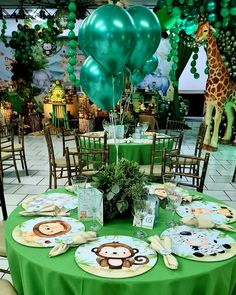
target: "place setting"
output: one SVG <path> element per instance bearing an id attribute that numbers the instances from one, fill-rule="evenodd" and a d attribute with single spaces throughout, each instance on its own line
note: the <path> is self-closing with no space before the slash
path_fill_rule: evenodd
<path id="1" fill-rule="evenodd" d="M 69 211 L 74 209 L 78 207 L 78 200 L 76 196 L 77 195 L 58 192 L 50 192 L 43 194 L 30 196 L 23 200 L 21 204 L 24 210 L 20 212 L 21 215 L 28 216 L 40 215 L 57 216 L 64 216 L 69 215 Z"/>
<path id="2" fill-rule="evenodd" d="M 158 236 L 148 237 L 152 247 L 156 248 L 158 253 L 173 254 L 187 259 L 207 262 L 222 261 L 230 258 L 236 255 L 236 241 L 231 237 L 223 232 L 218 230 L 219 229 L 231 232 L 236 232 L 234 228 L 227 224 L 234 222 L 234 210 L 225 205 L 203 200 L 193 200 L 189 203 L 182 203 L 187 191 L 177 188 L 178 176 L 171 174 L 163 175 L 163 184 L 160 192 L 160 186 L 156 185 L 150 187 L 150 191 L 157 195 L 161 193 L 161 199 L 167 199 L 166 210 L 171 210 L 171 217 L 167 224 L 168 228 L 161 233 L 160 237 Z M 160 249 L 160 244 L 164 242 L 167 239 L 169 239 L 166 251 Z M 179 222 L 175 218 L 176 213 L 182 217 Z M 174 264 L 176 267 L 176 262 Z"/>

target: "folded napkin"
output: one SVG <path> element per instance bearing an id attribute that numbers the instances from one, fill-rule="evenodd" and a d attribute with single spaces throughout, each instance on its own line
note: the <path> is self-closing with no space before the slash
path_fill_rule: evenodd
<path id="1" fill-rule="evenodd" d="M 72 238 L 72 242 L 68 243 L 58 243 L 53 247 L 49 253 L 49 257 L 52 257 L 60 255 L 64 253 L 71 247 L 75 247 L 81 244 L 88 243 L 86 242 L 92 241 L 96 239 L 96 232 L 92 232 L 92 231 L 85 232 L 81 231 L 82 232 L 79 232 L 75 235 Z"/>
<path id="2" fill-rule="evenodd" d="M 69 216 L 69 214 L 66 209 L 58 207 L 59 206 L 53 205 L 46 205 L 37 211 L 27 211 L 29 210 L 22 211 L 18 214 L 20 214 L 24 216 L 34 216 L 38 215 L 47 216 Z"/>
<path id="3" fill-rule="evenodd" d="M 193 201 L 197 200 L 201 200 L 202 198 L 202 196 L 194 195 L 190 195 L 186 193 L 186 194 L 183 195 L 182 200 L 183 203 L 191 203 Z"/>
<path id="4" fill-rule="evenodd" d="M 186 225 L 198 227 L 196 228 L 206 228 L 204 229 L 217 228 L 222 229 L 233 232 L 236 232 L 236 228 L 235 230 L 232 226 L 222 223 L 216 223 L 210 218 L 203 215 L 191 215 L 181 219 L 181 223 Z"/>
<path id="5" fill-rule="evenodd" d="M 177 269 L 178 267 L 178 262 L 176 258 L 170 253 L 172 253 L 171 246 L 171 241 L 170 237 L 165 236 L 163 239 L 159 239 L 161 238 L 157 235 L 155 235 L 148 238 L 148 241 L 151 242 L 150 247 L 163 256 L 163 259 L 166 266 L 171 269 Z"/>

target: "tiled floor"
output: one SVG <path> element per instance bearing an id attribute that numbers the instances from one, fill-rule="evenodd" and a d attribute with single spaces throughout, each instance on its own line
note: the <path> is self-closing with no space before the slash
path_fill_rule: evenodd
<path id="1" fill-rule="evenodd" d="M 26 136 L 25 139 L 26 153 L 29 172 L 30 176 L 26 176 L 20 165 L 18 165 L 20 173 L 21 181 L 20 185 L 17 181 L 14 171 L 9 171 L 4 174 L 4 189 L 8 212 L 10 214 L 13 209 L 28 195 L 44 192 L 48 189 L 48 162 L 47 149 L 44 137 L 42 136 Z M 231 182 L 234 168 L 236 164 L 236 147 L 225 145 L 219 145 L 218 151 L 211 154 L 205 185 L 204 192 L 236 208 L 236 183 Z M 193 129 L 186 130 L 182 149 L 182 153 L 190 154 L 193 153 L 197 132 L 199 125 L 199 120 L 194 120 L 188 121 L 188 125 Z M 61 138 L 54 136 L 53 140 L 54 140 L 55 151 L 58 155 L 62 152 Z M 0 268 L 8 268 L 7 260 L 0 258 Z M 63 186 L 65 184 L 65 180 L 60 180 L 59 184 Z M 4 275 L 4 278 L 11 280 L 9 275 Z M 0 277 L 2 277 L 4 273 L 0 273 Z"/>

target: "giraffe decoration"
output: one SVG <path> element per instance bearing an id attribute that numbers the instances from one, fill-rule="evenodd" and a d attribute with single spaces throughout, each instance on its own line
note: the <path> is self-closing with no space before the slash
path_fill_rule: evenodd
<path id="1" fill-rule="evenodd" d="M 234 115 L 233 107 L 235 110 L 236 106 L 235 102 L 236 96 L 236 83 L 231 81 L 229 75 L 225 66 L 221 58 L 220 54 L 215 37 L 213 36 L 214 30 L 209 24 L 208 22 L 204 23 L 200 23 L 196 32 L 196 37 L 195 42 L 199 42 L 206 39 L 206 48 L 208 63 L 208 78 L 206 83 L 205 98 L 205 121 L 207 125 L 207 129 L 206 134 L 204 140 L 204 147 L 209 150 L 216 151 L 218 146 L 219 128 L 220 123 L 222 118 L 222 114 L 225 108 L 228 121 L 227 128 L 225 133 L 224 140 L 229 140 L 232 134 L 232 127 Z M 214 129 L 211 137 L 210 128 L 211 121 L 213 117 L 213 111 L 215 108 L 214 125 Z"/>

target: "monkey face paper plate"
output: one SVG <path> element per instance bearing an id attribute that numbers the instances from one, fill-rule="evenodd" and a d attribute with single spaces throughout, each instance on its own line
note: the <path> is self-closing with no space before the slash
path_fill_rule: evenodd
<path id="1" fill-rule="evenodd" d="M 213 229 L 204 229 L 194 228 L 187 226 L 183 225 L 167 229 L 163 233 L 162 231 L 161 237 L 165 236 L 169 236 L 172 241 L 172 252 L 177 255 L 183 257 L 187 259 L 201 261 L 220 261 L 225 260 L 232 257 L 236 254 L 236 243 L 234 239 L 220 231 Z"/>
<path id="2" fill-rule="evenodd" d="M 73 242 L 73 237 L 80 231 L 84 231 L 85 227 L 81 222 L 75 219 L 68 217 L 40 217 L 38 218 L 30 219 L 19 225 L 13 230 L 12 235 L 13 239 L 17 242 L 26 246 L 35 247 L 54 247 L 56 243 L 69 243 Z"/>
<path id="3" fill-rule="evenodd" d="M 149 247 L 148 243 L 132 237 L 126 236 L 103 236 L 94 241 L 79 246 L 75 254 L 76 263 L 85 271 L 100 277 L 113 278 L 124 278 L 136 276 L 146 272 L 154 266 L 157 260 L 156 252 Z"/>

